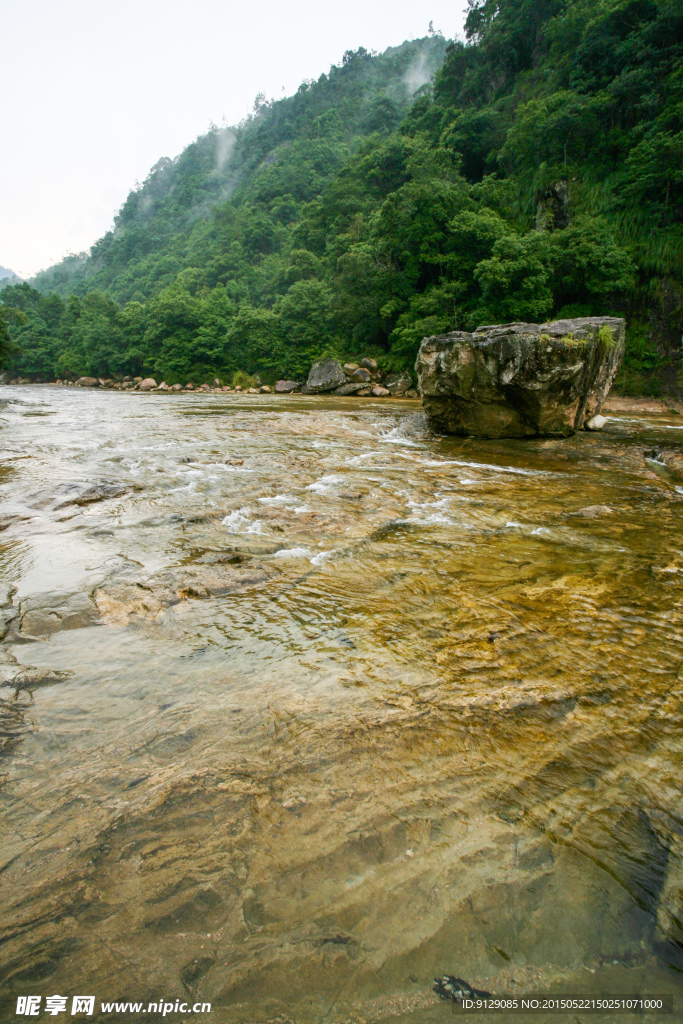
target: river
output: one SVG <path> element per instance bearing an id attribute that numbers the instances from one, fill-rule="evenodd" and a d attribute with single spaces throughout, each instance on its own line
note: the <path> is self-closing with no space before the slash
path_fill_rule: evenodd
<path id="1" fill-rule="evenodd" d="M 683 1007 L 682 924 L 683 490 L 643 456 L 650 448 L 681 449 L 683 417 L 614 415 L 603 432 L 564 440 L 480 441 L 432 436 L 417 402 L 237 395 L 146 395 L 29 385 L 0 388 L 0 559 L 6 636 L 0 647 L 2 742 L 1 953 L 2 1005 L 11 1019 L 18 994 L 93 993 L 99 1000 L 210 1001 L 213 1022 L 438 1022 L 451 1016 L 432 991 L 433 978 L 449 973 L 493 993 L 673 993 Z M 167 1020 L 203 1019 L 172 1012 Z"/>

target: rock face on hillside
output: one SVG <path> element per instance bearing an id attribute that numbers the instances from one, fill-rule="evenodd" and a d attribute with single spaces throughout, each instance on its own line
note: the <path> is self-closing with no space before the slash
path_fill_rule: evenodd
<path id="1" fill-rule="evenodd" d="M 479 327 L 474 333 L 458 332 L 424 338 L 415 364 L 423 403 L 431 428 L 443 433 L 491 438 L 506 437 L 569 436 L 599 413 L 624 355 L 625 320 L 611 317 L 591 317 L 538 324 L 518 323 Z"/>

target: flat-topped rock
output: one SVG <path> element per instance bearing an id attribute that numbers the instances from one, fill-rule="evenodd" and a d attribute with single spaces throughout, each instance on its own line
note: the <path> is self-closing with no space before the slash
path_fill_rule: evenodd
<path id="1" fill-rule="evenodd" d="M 625 320 L 612 317 L 589 317 L 538 324 L 518 323 L 479 327 L 474 333 L 458 332 L 424 338 L 415 363 L 423 405 L 431 427 L 442 433 L 490 438 L 570 435 L 598 415 L 624 355 Z"/>

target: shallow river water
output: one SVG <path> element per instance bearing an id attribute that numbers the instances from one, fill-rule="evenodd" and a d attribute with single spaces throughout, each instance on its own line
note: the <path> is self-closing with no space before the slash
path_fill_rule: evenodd
<path id="1" fill-rule="evenodd" d="M 562 440 L 488 442 L 432 436 L 417 402 L 231 395 L 139 395 L 45 387 L 0 388 L 0 560 L 5 636 L 0 648 L 1 811 L 0 1012 L 12 1020 L 18 994 L 93 994 L 102 1000 L 210 1001 L 212 1022 L 440 1022 L 451 1013 L 431 990 L 435 975 L 452 974 L 492 993 L 676 993 L 675 1019 L 683 1019 L 682 928 L 683 490 L 643 453 L 680 448 L 683 417 L 611 417 L 605 432 Z M 167 1020 L 203 1019 L 173 1012 Z"/>

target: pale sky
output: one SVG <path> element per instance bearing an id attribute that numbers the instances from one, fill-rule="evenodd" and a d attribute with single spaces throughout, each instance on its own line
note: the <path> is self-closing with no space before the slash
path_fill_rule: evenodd
<path id="1" fill-rule="evenodd" d="M 345 50 L 362 46 L 377 51 L 426 34 L 430 21 L 449 38 L 462 33 L 465 1 L 355 0 L 325 4 L 308 0 L 256 3 L 210 0 L 181 3 L 176 0 L 0 0 L 2 56 L 0 63 L 0 264 L 26 278 L 73 252 L 85 250 L 112 225 L 114 215 L 130 190 L 162 156 L 173 157 L 213 123 L 237 123 L 251 110 L 256 93 L 264 92 L 268 98 L 292 94 L 305 78 L 315 78 L 340 61 Z"/>

